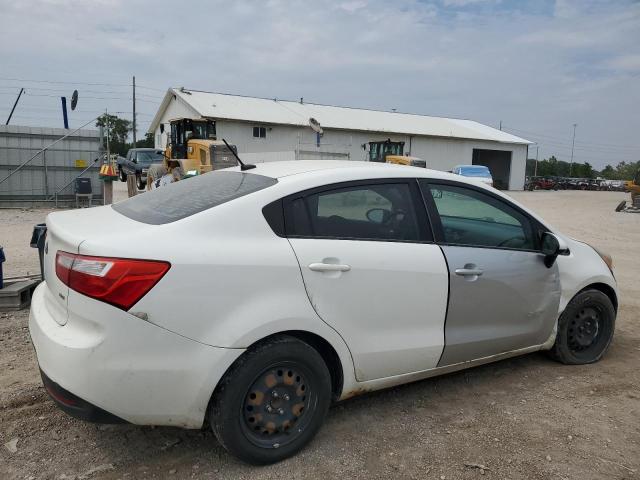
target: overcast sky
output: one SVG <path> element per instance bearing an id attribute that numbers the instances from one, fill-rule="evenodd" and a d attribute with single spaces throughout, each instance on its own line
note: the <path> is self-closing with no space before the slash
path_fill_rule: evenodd
<path id="1" fill-rule="evenodd" d="M 273 0 L 198 1 L 72 0 L 0 0 L 0 120 L 5 121 L 20 87 L 26 87 L 11 124 L 62 127 L 59 95 L 80 91 L 78 110 L 71 113 L 71 127 L 77 127 L 107 109 L 131 118 L 130 83 L 134 74 L 138 84 L 139 137 L 146 129 L 165 91 L 171 86 L 282 99 L 300 99 L 311 102 L 473 119 L 497 127 L 502 120 L 504 130 L 540 143 L 540 158 L 554 154 L 561 159 L 569 160 L 573 125 L 577 122 L 575 160 L 595 165 L 640 160 L 640 1 L 623 0 L 520 0 L 441 0 L 433 1 L 399 0 L 295 1 Z"/>

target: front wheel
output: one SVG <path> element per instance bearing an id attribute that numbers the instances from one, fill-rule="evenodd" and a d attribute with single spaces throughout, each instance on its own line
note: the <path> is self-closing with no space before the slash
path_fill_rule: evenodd
<path id="1" fill-rule="evenodd" d="M 146 182 L 142 180 L 141 176 L 137 174 L 136 179 L 136 183 L 138 190 L 144 190 L 146 185 Z"/>
<path id="2" fill-rule="evenodd" d="M 214 433 L 221 444 L 232 454 L 244 461 L 254 464 L 265 464 L 277 462 L 293 455 L 305 446 L 315 435 L 323 423 L 331 401 L 331 383 L 330 374 L 324 360 L 313 347 L 293 337 L 279 336 L 268 340 L 250 349 L 238 359 L 225 375 L 213 395 L 210 412 L 210 422 Z"/>
<path id="3" fill-rule="evenodd" d="M 586 290 L 576 295 L 568 304 L 558 322 L 558 329 L 555 343 L 549 353 L 554 359 L 566 364 L 584 364 L 593 363 L 601 359 L 608 348 L 614 334 L 616 313 L 613 305 L 608 296 L 598 290 Z"/>

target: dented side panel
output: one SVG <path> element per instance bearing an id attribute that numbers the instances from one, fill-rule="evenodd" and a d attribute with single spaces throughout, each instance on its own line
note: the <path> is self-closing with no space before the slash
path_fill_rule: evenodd
<path id="1" fill-rule="evenodd" d="M 556 321 L 561 292 L 559 272 L 557 263 L 548 269 L 544 264 L 544 255 L 534 252 L 472 247 L 442 246 L 451 270 L 450 278 L 451 288 L 448 312 L 445 329 L 446 344 L 439 366 L 445 366 L 542 344 L 549 338 Z M 483 271 L 482 275 L 476 277 L 460 276 L 455 273 L 456 269 L 469 268 L 468 264 Z"/>

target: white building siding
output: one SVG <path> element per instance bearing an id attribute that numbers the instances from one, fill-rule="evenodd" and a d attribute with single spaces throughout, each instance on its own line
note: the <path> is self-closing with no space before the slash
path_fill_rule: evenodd
<path id="1" fill-rule="evenodd" d="M 361 146 L 372 141 L 382 141 L 388 139 L 405 142 L 405 152 L 426 160 L 428 168 L 440 170 L 450 170 L 456 165 L 472 163 L 474 149 L 507 151 L 511 153 L 509 176 L 509 189 L 514 190 L 522 190 L 524 185 L 527 145 L 484 140 L 475 140 L 453 137 L 447 138 L 419 135 L 411 136 L 403 134 L 380 133 L 367 131 L 325 129 L 318 148 L 315 132 L 308 127 L 221 119 L 216 121 L 217 137 L 237 146 L 239 154 L 245 156 L 245 160 L 252 162 L 276 161 L 296 159 L 341 159 L 359 161 L 368 161 L 368 152 Z M 160 118 L 160 122 L 168 126 L 169 120 L 182 117 L 201 118 L 199 114 L 178 96 L 169 102 Z M 164 148 L 166 144 L 168 128 L 161 135 L 159 126 L 155 129 L 156 148 Z M 253 126 L 266 127 L 266 138 L 257 138 L 253 136 Z"/>

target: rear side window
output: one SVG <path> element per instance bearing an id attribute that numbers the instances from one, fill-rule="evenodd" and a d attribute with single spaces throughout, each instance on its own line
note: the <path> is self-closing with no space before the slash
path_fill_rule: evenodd
<path id="1" fill-rule="evenodd" d="M 173 183 L 164 187 L 152 190 L 112 205 L 113 209 L 119 213 L 139 222 L 156 225 L 165 224 L 176 221 L 229 201 L 271 186 L 277 183 L 276 179 L 251 173 L 215 171 L 203 175 Z"/>
<path id="2" fill-rule="evenodd" d="M 324 191 L 293 200 L 289 204 L 287 218 L 287 230 L 290 235 L 296 236 L 320 238 L 401 241 L 420 241 L 423 236 L 413 203 L 413 197 L 409 185 L 405 183 L 381 184 L 361 185 Z"/>

